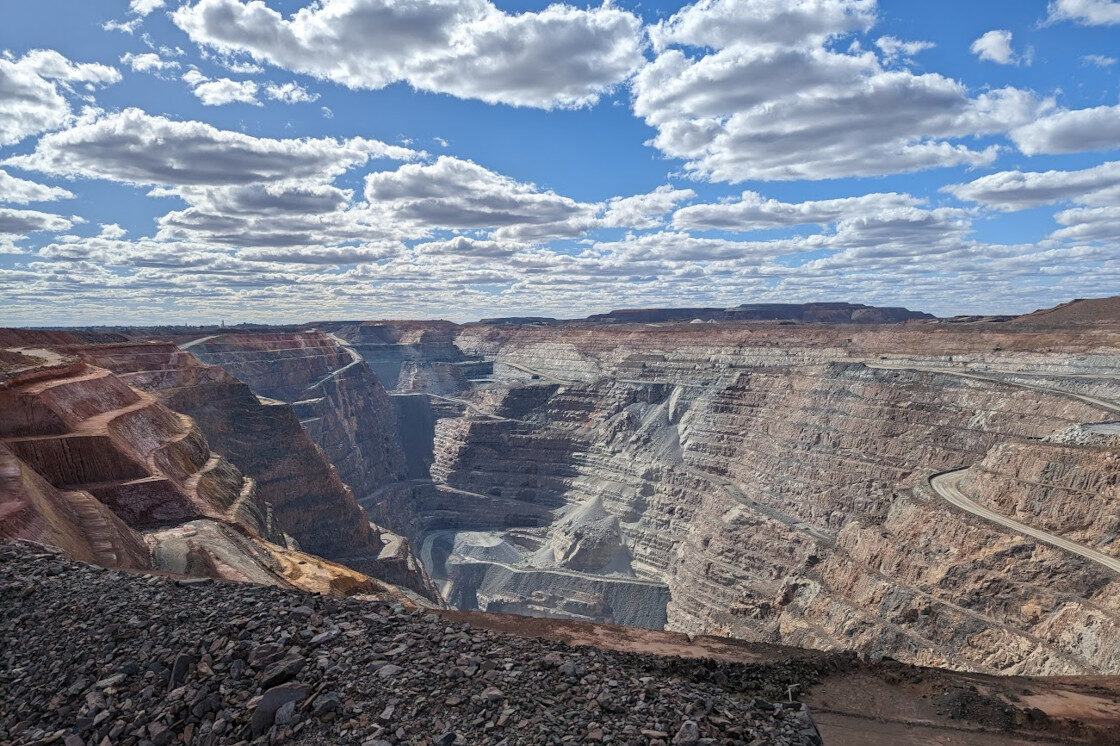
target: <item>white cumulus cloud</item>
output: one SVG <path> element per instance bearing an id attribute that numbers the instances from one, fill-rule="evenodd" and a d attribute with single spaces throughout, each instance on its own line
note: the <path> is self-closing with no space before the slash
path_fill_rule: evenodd
<path id="1" fill-rule="evenodd" d="M 895 193 L 876 193 L 853 197 L 795 203 L 788 203 L 766 198 L 756 192 L 746 191 L 739 199 L 717 203 L 692 205 L 676 211 L 673 216 L 673 227 L 683 230 L 704 230 L 753 231 L 812 224 L 832 224 L 843 218 L 882 212 L 893 209 L 914 207 L 920 204 L 913 196 Z"/>
<path id="2" fill-rule="evenodd" d="M 28 234 L 36 232 L 60 232 L 73 226 L 74 220 L 57 215 L 38 211 L 7 208 L 0 208 L 0 253 L 20 253 L 20 249 L 15 246 L 15 242 L 27 237 Z"/>
<path id="3" fill-rule="evenodd" d="M 118 224 L 115 223 L 99 224 L 99 237 L 114 240 L 122 238 L 127 234 L 126 230 Z"/>
<path id="4" fill-rule="evenodd" d="M 977 149 L 959 140 L 976 135 L 1000 133 L 1035 119 L 1044 105 L 1032 93 L 1012 88 L 995 89 L 973 97 L 963 84 L 939 75 L 884 69 L 873 53 L 840 53 L 824 49 L 772 49 L 736 45 L 695 59 L 676 49 L 666 51 L 639 73 L 634 82 L 634 111 L 658 131 L 650 143 L 667 156 L 683 159 L 690 173 L 716 181 L 823 179 L 905 172 L 942 166 L 992 163 L 998 151 L 993 147 Z"/>
<path id="5" fill-rule="evenodd" d="M 1012 131 L 1011 138 L 1022 152 L 1028 155 L 1068 153 L 1114 149 L 1120 147 L 1120 104 L 1077 110 L 1061 110 L 1023 125 Z"/>
<path id="6" fill-rule="evenodd" d="M 835 36 L 868 29 L 876 22 L 877 0 L 700 0 L 652 27 L 649 33 L 656 47 L 661 49 L 674 45 L 723 48 L 735 45 L 816 46 Z"/>
<path id="7" fill-rule="evenodd" d="M 637 16 L 609 5 L 585 10 L 557 3 L 537 12 L 507 14 L 485 0 L 325 0 L 307 6 L 286 17 L 260 0 L 200 0 L 180 6 L 172 18 L 195 41 L 224 53 L 242 53 L 283 68 L 328 79 L 353 88 L 377 89 L 401 80 L 420 89 L 490 102 L 547 108 L 580 106 L 596 102 L 603 92 L 627 79 L 642 63 L 642 28 Z"/>
<path id="8" fill-rule="evenodd" d="M 579 235 L 594 225 L 598 206 L 577 201 L 497 173 L 472 162 L 442 155 L 433 164 L 406 164 L 395 171 L 373 173 L 366 177 L 365 196 L 371 203 L 390 211 L 393 217 L 431 228 L 450 229 L 497 229 L 495 235 L 505 238 L 538 239 Z"/>
<path id="9" fill-rule="evenodd" d="M 1052 0 L 1049 5 L 1049 18 L 1054 21 L 1063 20 L 1073 21 L 1080 24 L 1094 26 L 1120 24 L 1120 3 L 1115 0 Z"/>
<path id="10" fill-rule="evenodd" d="M 1012 45 L 1013 35 L 1010 30 L 990 30 L 975 40 L 970 47 L 970 51 L 982 60 L 994 62 L 998 64 L 1008 65 L 1029 64 L 1030 60 L 1030 54 L 1020 55 L 1015 52 Z"/>
<path id="11" fill-rule="evenodd" d="M 128 183 L 173 186 L 240 184 L 297 179 L 326 180 L 374 158 L 410 159 L 416 155 L 412 150 L 358 137 L 342 141 L 329 138 L 280 139 L 260 138 L 194 121 L 177 121 L 150 115 L 136 108 L 82 119 L 71 128 L 43 136 L 32 153 L 7 159 L 6 164 L 59 176 L 109 179 Z"/>
<path id="12" fill-rule="evenodd" d="M 130 12 L 141 16 L 145 16 L 165 6 L 167 0 L 130 0 Z"/>
<path id="13" fill-rule="evenodd" d="M 120 81 L 120 73 L 113 67 L 95 63 L 75 64 L 54 50 L 34 50 L 17 59 L 0 59 L 0 146 L 15 144 L 27 137 L 64 126 L 71 120 L 71 107 L 65 95 L 72 84 L 85 83 L 90 86 L 110 84 Z"/>
<path id="14" fill-rule="evenodd" d="M 244 103 L 258 106 L 262 104 L 257 99 L 258 85 L 253 81 L 236 81 L 228 78 L 210 79 L 196 69 L 192 69 L 182 76 L 183 81 L 190 85 L 193 93 L 205 106 L 218 106 L 236 103 Z"/>
<path id="15" fill-rule="evenodd" d="M 904 41 L 892 36 L 885 36 L 877 39 L 874 44 L 880 49 L 887 63 L 904 62 L 909 62 L 911 58 L 923 51 L 935 48 L 936 44 L 926 41 Z"/>
<path id="16" fill-rule="evenodd" d="M 308 103 L 316 101 L 320 98 L 320 94 L 310 92 L 305 88 L 293 82 L 281 84 L 268 84 L 264 90 L 268 98 L 290 104 L 304 103 Z"/>
<path id="17" fill-rule="evenodd" d="M 67 190 L 57 187 L 48 186 L 15 177 L 0 168 L 0 203 L 19 204 L 26 204 L 36 202 L 43 202 L 74 198 L 73 194 Z"/>
<path id="18" fill-rule="evenodd" d="M 128 65 L 134 72 L 157 72 L 179 68 L 179 63 L 173 60 L 165 60 L 155 53 L 127 53 L 120 58 L 121 63 Z"/>
<path id="19" fill-rule="evenodd" d="M 1120 203 L 1120 162 L 1112 161 L 1086 169 L 1069 171 L 1055 170 L 1040 172 L 1006 171 L 988 175 L 967 183 L 946 186 L 943 190 L 963 200 L 975 202 L 1003 211 L 1017 211 L 1065 201 L 1074 201 L 1082 204 L 1108 206 Z"/>
<path id="20" fill-rule="evenodd" d="M 641 229 L 659 228 L 664 222 L 664 217 L 679 204 L 697 197 L 695 191 L 688 189 L 677 189 L 670 185 L 664 185 L 649 193 L 624 197 L 616 197 L 607 203 L 602 225 L 610 227 L 625 227 Z"/>

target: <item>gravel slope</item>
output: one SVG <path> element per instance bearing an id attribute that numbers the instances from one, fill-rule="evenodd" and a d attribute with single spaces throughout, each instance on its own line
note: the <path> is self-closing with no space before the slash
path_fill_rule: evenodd
<path id="1" fill-rule="evenodd" d="M 770 704 L 793 683 L 806 688 L 830 662 L 807 657 L 763 666 L 567 647 L 564 643 L 506 636 L 371 598 L 337 599 L 268 587 L 133 574 L 72 562 L 34 545 L 4 543 L 0 553 L 0 743 L 61 743 L 67 746 L 269 743 L 344 744 L 549 744 L 572 743 L 657 744 L 819 744 L 806 708 Z"/>

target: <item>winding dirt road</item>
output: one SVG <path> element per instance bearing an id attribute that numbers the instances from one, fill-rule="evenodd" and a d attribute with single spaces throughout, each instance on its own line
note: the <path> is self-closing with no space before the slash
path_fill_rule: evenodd
<path id="1" fill-rule="evenodd" d="M 926 366 L 904 363 L 897 363 L 867 362 L 867 368 L 890 370 L 907 370 L 952 375 L 962 378 L 994 383 L 1044 392 L 1055 395 L 1076 399 L 1091 405 L 1105 409 L 1114 414 L 1120 414 L 1120 404 L 1108 400 L 1042 385 L 1004 379 L 998 376 L 984 374 L 971 371 L 965 371 L 933 366 Z"/>
<path id="2" fill-rule="evenodd" d="M 178 345 L 180 350 L 186 350 L 190 348 L 216 338 L 223 335 L 212 335 L 203 337 Z"/>
<path id="3" fill-rule="evenodd" d="M 433 392 L 422 392 L 434 399 L 460 404 L 469 410 L 479 415 L 495 421 L 524 423 L 527 421 L 504 417 L 484 410 L 477 405 L 465 399 L 432 393 Z"/>
<path id="4" fill-rule="evenodd" d="M 961 469 L 932 476 L 930 482 L 932 488 L 944 499 L 954 505 L 972 514 L 1055 547 L 1080 556 L 1114 573 L 1120 574 L 1120 559 L 1114 558 L 1087 547 L 1004 516 L 978 504 L 963 494 L 959 488 L 959 482 L 968 469 Z"/>
<path id="5" fill-rule="evenodd" d="M 304 389 L 304 393 L 311 391 L 320 387 L 328 381 L 354 366 L 363 362 L 364 358 L 348 343 L 332 333 L 326 333 L 327 336 L 349 354 L 351 358 L 351 362 L 339 368 L 328 373 Z"/>
<path id="6" fill-rule="evenodd" d="M 959 488 L 959 483 L 968 469 L 964 468 L 932 476 L 929 482 L 934 491 L 949 503 L 972 514 L 1003 527 L 1086 559 L 1109 571 L 1120 574 L 1120 559 L 1114 558 L 1090 548 L 999 514 L 977 503 L 965 495 Z M 865 363 L 870 368 L 893 370 L 908 370 L 951 375 L 964 378 L 1034 390 L 1053 395 L 1076 399 L 1114 414 L 1120 413 L 1120 405 L 1115 402 L 1039 384 L 1008 380 L 997 376 L 934 366 L 917 365 L 905 362 L 891 363 Z M 1113 423 L 1101 423 L 1107 426 Z"/>
<path id="7" fill-rule="evenodd" d="M 540 379 L 545 380 L 562 385 L 573 385 L 579 382 L 577 381 L 561 379 L 539 370 L 536 370 L 524 365 L 504 360 L 495 360 L 494 365 L 505 365 L 528 374 L 532 376 L 536 376 Z"/>

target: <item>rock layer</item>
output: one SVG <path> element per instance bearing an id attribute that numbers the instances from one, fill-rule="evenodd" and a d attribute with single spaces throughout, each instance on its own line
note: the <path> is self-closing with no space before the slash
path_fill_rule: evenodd
<path id="1" fill-rule="evenodd" d="M 404 470 L 404 458 L 396 434 L 396 416 L 386 392 L 370 369 L 345 348 L 320 331 L 299 334 L 225 335 L 212 338 L 191 347 L 191 352 L 202 362 L 219 366 L 250 387 L 258 396 L 292 405 L 301 423 L 338 471 L 343 481 L 355 494 L 362 495 L 399 478 Z"/>
<path id="2" fill-rule="evenodd" d="M 411 555 L 408 544 L 372 525 L 338 472 L 301 424 L 294 406 L 275 400 L 259 398 L 252 390 L 220 367 L 201 364 L 195 357 L 171 344 L 155 344 L 82 347 L 77 353 L 110 369 L 137 388 L 151 393 L 171 408 L 192 416 L 217 451 L 254 480 L 259 498 L 270 510 L 278 527 L 301 550 L 353 568 L 381 580 L 406 587 L 426 597 L 434 596 L 427 578 Z M 302 385 L 308 374 L 289 371 L 289 390 Z M 343 349 L 325 362 L 314 357 L 313 366 L 348 360 Z M 372 403 L 361 399 L 357 404 L 360 412 L 369 412 Z M 383 406 L 390 407 L 386 396 Z"/>
<path id="3" fill-rule="evenodd" d="M 1120 582 L 1110 566 L 990 518 L 998 514 L 1105 555 L 1117 556 L 1116 496 L 1120 445 L 1120 333 L 1108 327 L 1067 329 L 965 322 L 905 325 L 643 324 L 471 325 L 337 322 L 298 332 L 222 335 L 168 345 L 74 347 L 89 362 L 119 375 L 132 389 L 103 386 L 104 405 L 147 410 L 146 395 L 198 421 L 197 436 L 164 415 L 120 419 L 129 446 L 113 462 L 97 444 L 112 433 L 81 429 L 55 411 L 53 396 L 78 418 L 96 417 L 97 407 L 79 391 L 24 397 L 18 415 L 0 414 L 0 429 L 39 428 L 49 442 L 8 445 L 52 477 L 63 492 L 80 480 L 131 481 L 126 498 L 154 518 L 163 478 L 175 492 L 193 475 L 214 472 L 187 492 L 198 511 L 221 500 L 227 467 L 205 468 L 210 446 L 256 483 L 278 526 L 304 549 L 431 593 L 421 562 L 446 598 L 466 608 L 625 623 L 799 646 L 854 651 L 921 664 L 997 673 L 1094 673 L 1120 670 Z M 181 530 L 195 519 L 184 512 L 166 537 L 181 565 L 200 541 Z M 199 531 L 216 548 L 211 563 L 236 554 L 237 538 Z M 930 478 L 949 471 L 968 501 L 947 499 Z M 370 527 L 363 509 L 393 533 Z M 200 365 L 189 353 L 195 351 L 216 365 Z M 215 364 L 248 378 L 248 387 Z"/>
<path id="4" fill-rule="evenodd" d="M 978 502 L 1109 552 L 1114 545 L 1118 439 L 1099 428 L 1069 445 L 1062 434 L 1108 418 L 1120 354 L 1115 337 L 1095 330 L 1082 334 L 966 328 L 774 327 L 729 324 L 669 326 L 462 327 L 455 341 L 465 354 L 492 359 L 499 382 L 476 388 L 435 424 L 434 484 L 386 492 L 374 511 L 422 544 L 434 531 L 432 561 L 447 573 L 444 589 L 469 606 L 482 598 L 521 612 L 580 615 L 609 607 L 602 592 L 574 612 L 545 580 L 525 576 L 540 548 L 554 540 L 569 509 L 597 503 L 619 522 L 618 546 L 636 580 L 665 584 L 667 628 L 812 647 L 855 650 L 919 663 L 998 672 L 1082 673 L 1120 670 L 1118 578 L 1079 558 L 949 506 L 928 485 L 930 475 L 972 465 L 966 485 Z M 457 523 L 461 531 L 489 531 L 490 538 L 445 539 Z M 432 503 L 439 489 L 457 489 L 463 500 Z M 608 574 L 584 571 L 589 583 Z"/>
<path id="5" fill-rule="evenodd" d="M 277 557 L 289 552 L 284 535 L 274 526 L 270 506 L 261 500 L 254 481 L 212 450 L 193 419 L 167 408 L 151 395 L 134 388 L 107 369 L 78 361 L 69 345 L 66 354 L 56 353 L 54 362 L 7 378 L 0 387 L 0 458 L 6 478 L 0 494 L 4 507 L 0 535 L 28 539 L 61 548 L 72 556 L 113 567 L 154 568 L 236 580 L 291 585 Z M 199 536 L 221 537 L 221 541 L 194 540 Z"/>

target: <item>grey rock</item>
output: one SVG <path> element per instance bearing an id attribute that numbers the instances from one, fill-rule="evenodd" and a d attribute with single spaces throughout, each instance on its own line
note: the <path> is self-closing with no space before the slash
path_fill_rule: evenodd
<path id="1" fill-rule="evenodd" d="M 187 674 L 192 661 L 192 656 L 182 653 L 176 657 L 172 667 L 171 675 L 169 681 L 169 689 L 175 689 L 186 681 Z"/>
<path id="2" fill-rule="evenodd" d="M 306 605 L 301 605 L 291 610 L 292 617 L 293 616 L 300 619 L 306 619 L 310 617 L 314 614 L 314 610 Z"/>
<path id="3" fill-rule="evenodd" d="M 290 702 L 298 702 L 307 697 L 308 691 L 306 687 L 294 684 L 284 684 L 267 690 L 253 711 L 250 720 L 250 728 L 254 737 L 260 736 L 274 724 L 276 715 L 280 708 Z"/>
<path id="4" fill-rule="evenodd" d="M 312 703 L 312 711 L 315 716 L 320 717 L 330 712 L 334 712 L 340 709 L 341 701 L 337 692 L 328 692 L 316 697 Z"/>
<path id="5" fill-rule="evenodd" d="M 698 725 L 694 720 L 686 720 L 682 725 L 673 739 L 673 744 L 677 744 L 681 746 L 696 746 L 700 739 L 700 733 Z"/>
<path id="6" fill-rule="evenodd" d="M 252 665 L 257 666 L 265 665 L 279 657 L 283 651 L 283 647 L 272 643 L 265 643 L 255 647 L 249 654 L 249 661 Z"/>
<path id="7" fill-rule="evenodd" d="M 124 673 L 117 673 L 96 682 L 95 687 L 99 689 L 103 689 L 115 686 L 125 681 L 127 677 Z"/>
<path id="8" fill-rule="evenodd" d="M 294 718 L 296 710 L 297 702 L 293 700 L 284 703 L 276 712 L 274 719 L 274 725 L 284 725 L 290 723 Z"/>
<path id="9" fill-rule="evenodd" d="M 312 645 L 317 645 L 332 641 L 338 637 L 340 633 L 338 629 L 333 629 L 318 634 L 312 637 L 309 642 Z"/>
<path id="10" fill-rule="evenodd" d="M 803 703 L 796 713 L 796 718 L 799 728 L 800 735 L 806 746 L 823 746 L 823 740 L 807 706 L 806 707 Z"/>
<path id="11" fill-rule="evenodd" d="M 301 656 L 290 656 L 272 665 L 261 674 L 260 681 L 262 688 L 269 688 L 293 679 L 306 666 L 306 659 Z"/>
<path id="12" fill-rule="evenodd" d="M 720 665 L 736 689 L 720 688 L 704 665 L 670 661 L 651 654 L 619 654 L 487 631 L 366 600 L 310 596 L 294 591 L 226 583 L 208 584 L 180 593 L 164 578 L 123 573 L 110 575 L 58 558 L 28 558 L 18 552 L 0 564 L 0 594 L 9 593 L 15 575 L 36 586 L 35 605 L 17 604 L 0 617 L 0 692 L 16 708 L 0 706 L 0 743 L 65 743 L 67 734 L 80 736 L 83 746 L 174 746 L 183 742 L 214 746 L 244 746 L 277 728 L 274 743 L 346 743 L 379 746 L 436 738 L 450 746 L 564 743 L 669 744 L 679 728 L 678 744 L 758 743 L 773 746 L 818 744 L 799 703 L 777 708 L 767 700 L 751 701 L 756 693 L 776 697 L 790 683 L 810 682 L 820 669 L 793 661 L 761 670 Z M 290 610 L 299 604 L 330 623 L 295 623 Z M 680 725 L 685 717 L 700 723 L 708 739 Z M 40 572 L 44 560 L 57 565 L 54 575 Z M 96 622 L 87 610 L 97 605 Z"/>

